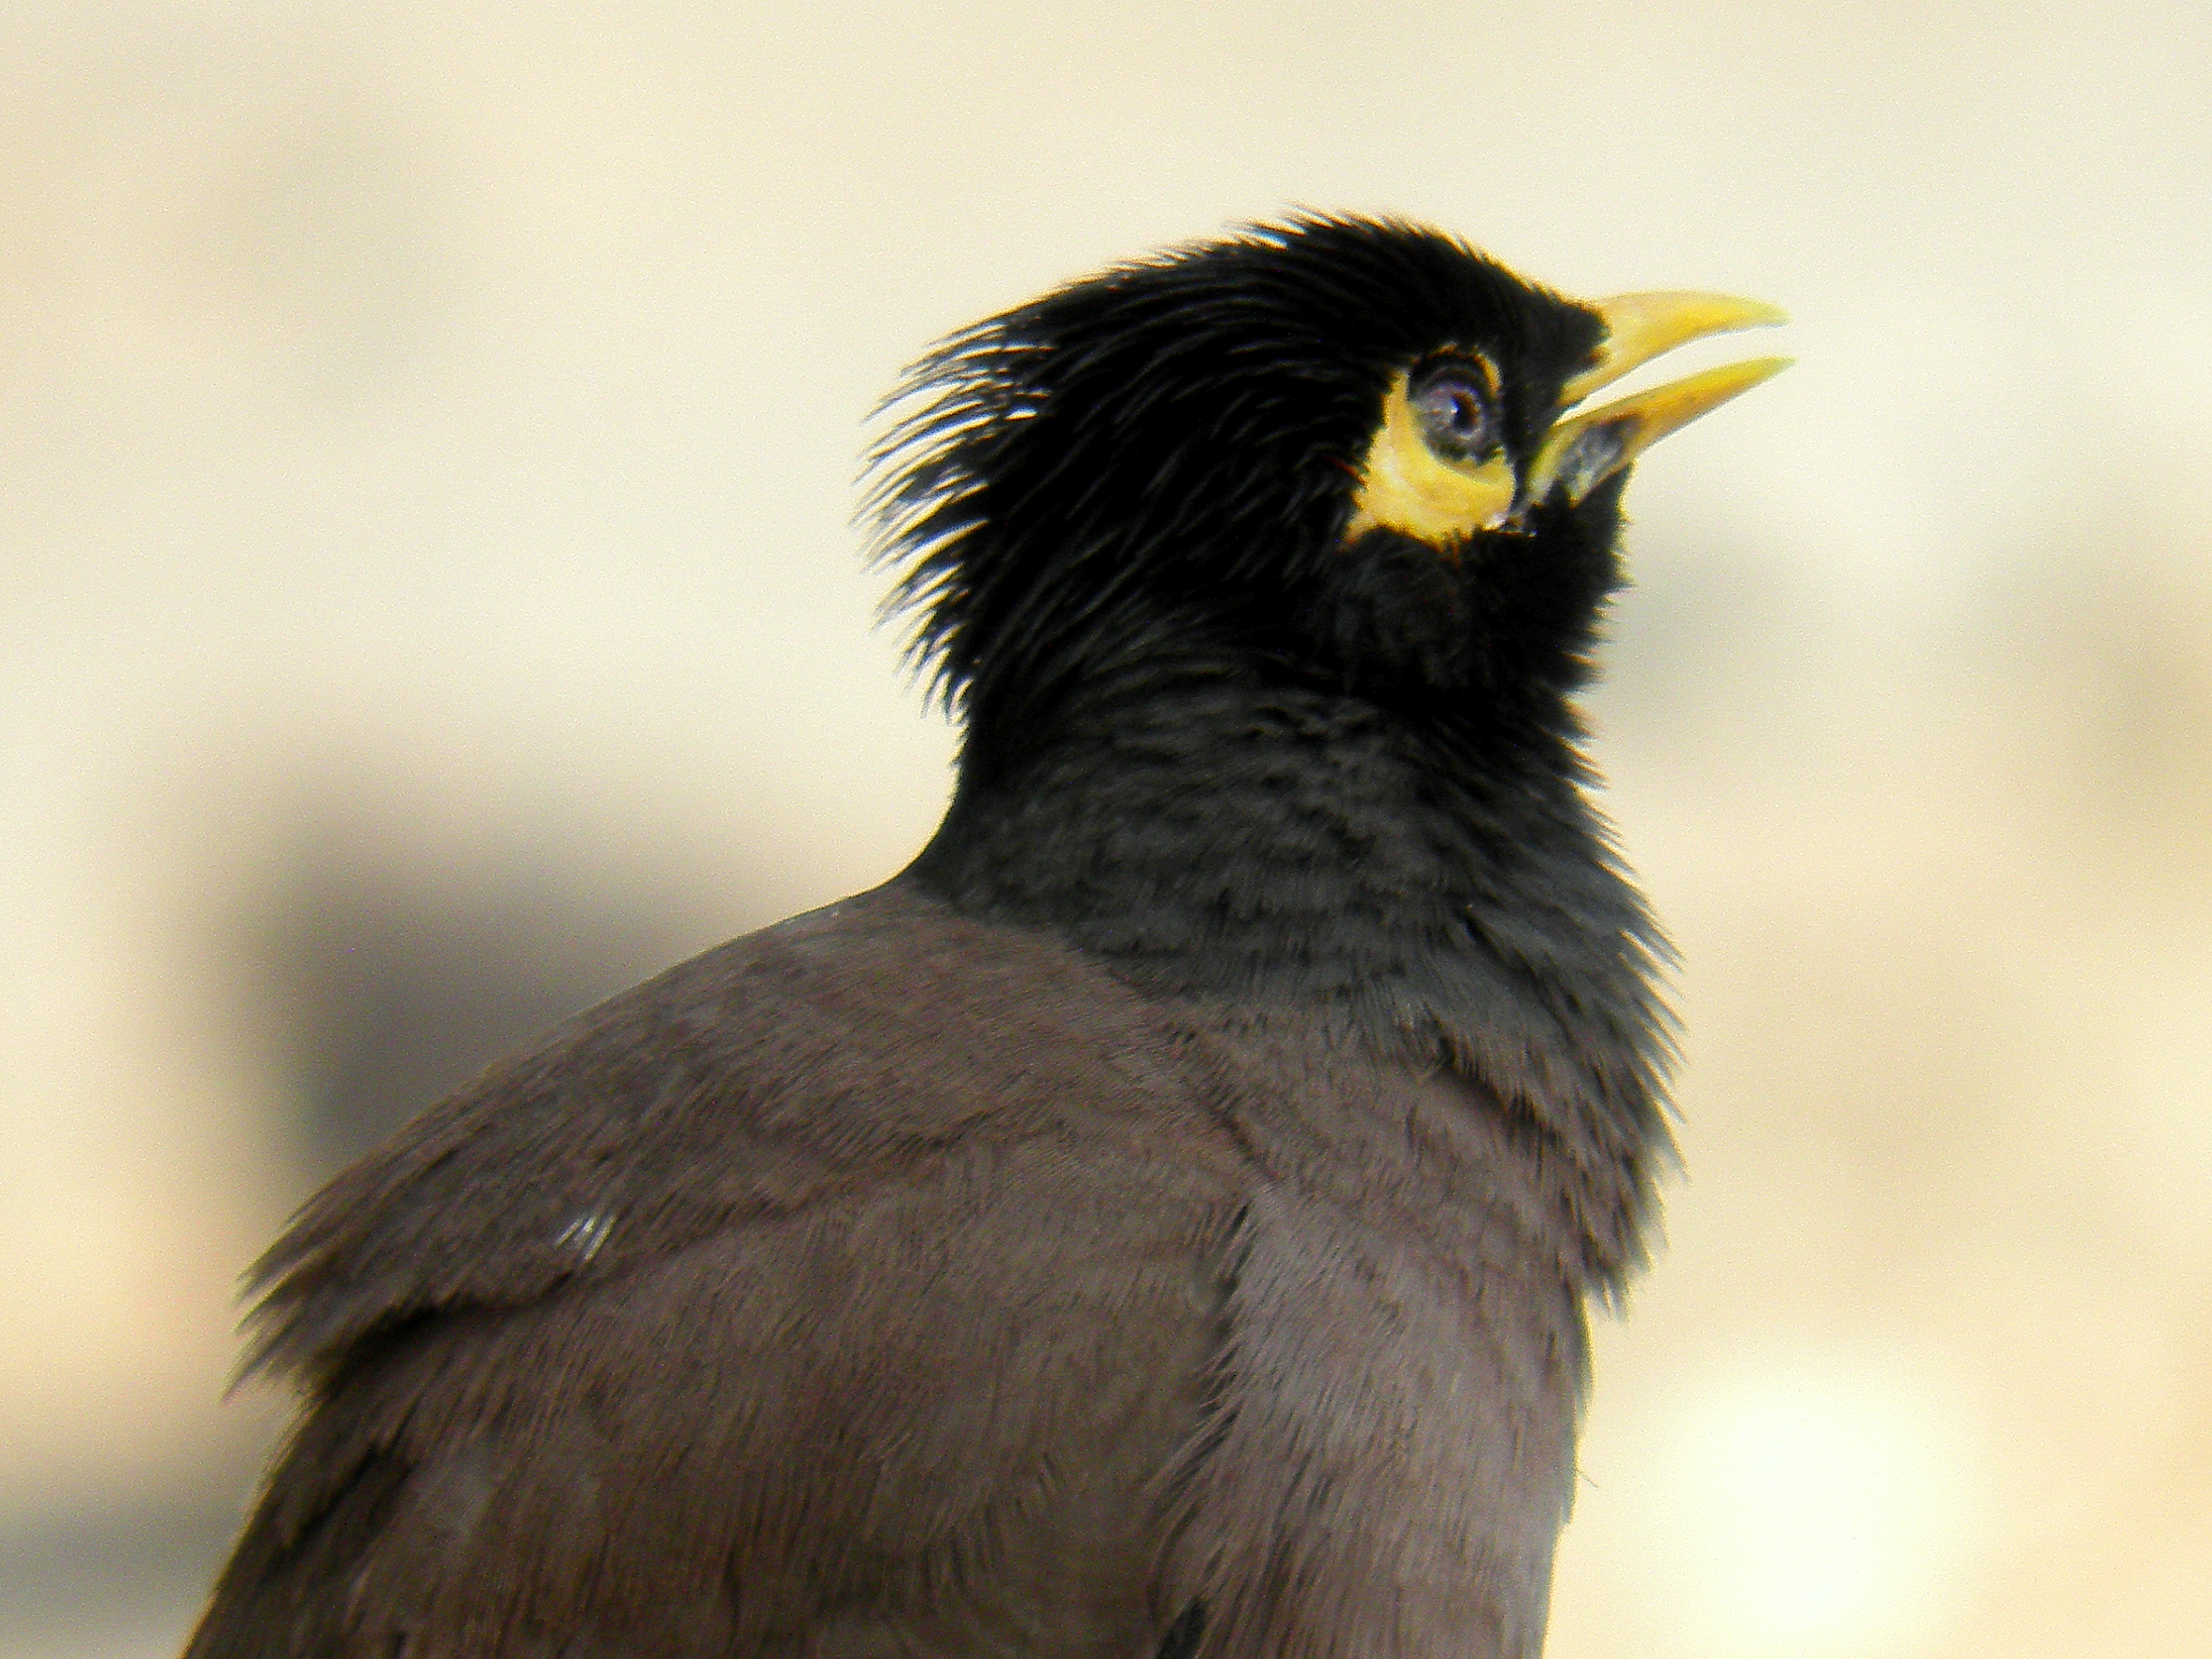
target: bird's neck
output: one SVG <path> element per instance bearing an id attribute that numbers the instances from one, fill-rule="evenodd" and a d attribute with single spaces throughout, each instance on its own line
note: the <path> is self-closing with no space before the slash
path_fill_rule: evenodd
<path id="1" fill-rule="evenodd" d="M 1662 945 L 1587 799 L 1569 710 L 1544 730 L 1449 729 L 1356 697 L 1225 668 L 1103 693 L 1072 707 L 1013 763 L 970 753 L 947 819 L 905 878 L 967 914 L 1050 928 L 1151 992 L 1322 1018 L 1413 1065 L 1457 1064 L 1547 1115 L 1594 1111 L 1656 1137 L 1663 1015 L 1650 981 Z"/>

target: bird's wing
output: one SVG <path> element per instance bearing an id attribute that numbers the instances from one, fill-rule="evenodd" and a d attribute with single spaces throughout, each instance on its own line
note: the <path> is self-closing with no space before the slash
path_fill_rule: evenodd
<path id="1" fill-rule="evenodd" d="M 1135 1651 L 1180 1610 L 1148 1605 L 1162 1471 L 1198 1427 L 1223 1308 L 1221 1254 L 1245 1177 L 1237 1154 L 1195 1103 L 1171 1041 L 1115 982 L 1043 938 L 981 927 L 893 888 L 722 947 L 582 1018 L 535 1055 L 489 1073 L 314 1200 L 267 1260 L 263 1362 L 304 1375 L 311 1398 L 190 1651 L 190 1656 L 718 1655 L 793 1638 L 821 1653 L 998 1645 L 1034 1653 Z"/>

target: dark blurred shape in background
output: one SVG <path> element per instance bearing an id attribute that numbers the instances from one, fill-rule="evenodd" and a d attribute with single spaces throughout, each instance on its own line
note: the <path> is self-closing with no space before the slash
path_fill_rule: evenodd
<path id="1" fill-rule="evenodd" d="M 488 826 L 499 845 L 410 847 L 386 824 L 354 819 L 328 805 L 305 807 L 255 866 L 264 885 L 246 890 L 204 965 L 238 981 L 253 1012 L 240 1032 L 264 1067 L 280 1115 L 263 1130 L 295 1202 L 423 1107 L 562 1019 L 670 963 L 732 923 L 717 910 L 726 881 L 686 908 L 672 888 L 686 862 L 663 848 L 659 882 L 546 849 L 548 808 L 523 818 Z M 0 1653 L 82 1655 L 165 1651 L 227 1547 L 260 1457 L 252 1446 L 216 1440 L 183 1477 L 57 1493 L 46 1504 L 0 1515 Z M 319 798 L 307 785 L 277 793 L 297 803 Z"/>
<path id="2" fill-rule="evenodd" d="M 406 866 L 372 840 L 330 833 L 325 824 L 285 866 L 250 939 L 280 1031 L 279 1069 L 297 1112 L 298 1162 L 319 1181 L 336 1172 L 430 1103 L 555 1024 L 673 962 L 697 930 L 678 920 L 665 893 L 606 891 L 527 852 L 464 868 Z"/>

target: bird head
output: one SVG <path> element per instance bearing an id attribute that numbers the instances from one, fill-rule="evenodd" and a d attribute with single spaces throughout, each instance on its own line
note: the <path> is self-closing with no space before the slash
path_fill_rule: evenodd
<path id="1" fill-rule="evenodd" d="M 1644 294 L 1583 305 L 1527 282 L 1452 236 L 1402 222 L 1306 216 L 1115 267 L 956 334 L 914 368 L 890 402 L 874 499 L 882 543 L 905 567 L 898 598 L 919 613 L 915 643 L 969 720 L 969 747 L 1040 728 L 1073 693 L 1144 673 L 1256 670 L 1467 721 L 1540 718 L 1584 678 L 1599 611 L 1617 585 L 1620 489 L 1643 448 L 1785 366 L 1778 358 L 1733 364 L 1593 408 L 1592 396 L 1667 349 L 1715 332 L 1782 320 L 1771 307 L 1708 294 Z"/>

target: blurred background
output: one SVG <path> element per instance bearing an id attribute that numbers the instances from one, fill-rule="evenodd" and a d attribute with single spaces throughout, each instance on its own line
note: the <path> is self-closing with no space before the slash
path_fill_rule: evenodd
<path id="1" fill-rule="evenodd" d="M 1654 452 L 1632 490 L 1635 571 L 1594 714 L 1612 813 L 1682 952 L 1684 1178 L 1670 1193 L 1668 1249 L 1622 1323 L 1607 1322 L 1550 1647 L 1555 1659 L 2203 1655 L 2212 1617 L 2212 8 L 2177 4 L 477 4 L 13 0 L 0 14 L 0 1659 L 160 1656 L 180 1642 L 285 1406 L 267 1389 L 231 1397 L 235 1277 L 308 1191 L 387 1127 L 548 1022 L 701 946 L 881 880 L 921 845 L 946 796 L 949 733 L 905 678 L 848 520 L 869 406 L 933 337 L 1109 260 L 1301 204 L 1433 219 L 1571 293 L 1707 286 L 1785 303 L 1797 369 Z"/>

